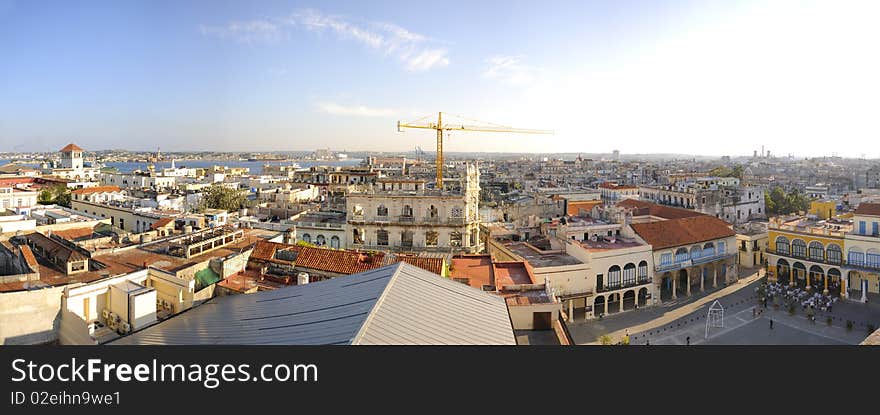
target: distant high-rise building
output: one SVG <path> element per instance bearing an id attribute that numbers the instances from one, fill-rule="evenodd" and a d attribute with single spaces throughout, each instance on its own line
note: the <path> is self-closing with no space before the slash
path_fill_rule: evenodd
<path id="1" fill-rule="evenodd" d="M 619 150 L 614 150 L 613 153 L 613 160 L 618 161 L 619 161 L 620 157 L 620 153 Z"/>

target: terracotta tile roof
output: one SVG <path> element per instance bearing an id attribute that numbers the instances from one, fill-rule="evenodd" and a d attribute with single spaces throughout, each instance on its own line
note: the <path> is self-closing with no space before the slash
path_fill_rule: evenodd
<path id="1" fill-rule="evenodd" d="M 603 203 L 601 200 L 590 200 L 588 201 L 569 201 L 567 204 L 567 215 L 572 216 L 576 216 L 579 214 L 581 209 L 587 211 L 591 211 L 594 207 Z"/>
<path id="2" fill-rule="evenodd" d="M 369 253 L 343 250 L 337 250 L 322 248 L 302 247 L 295 260 L 295 265 L 298 267 L 308 268 L 322 271 L 348 275 L 362 272 L 377 268 L 383 265 L 382 261 L 385 254 L 380 252 Z"/>
<path id="3" fill-rule="evenodd" d="M 151 229 L 158 229 L 166 226 L 170 224 L 174 223 L 174 218 L 168 217 L 164 217 L 155 222 L 151 227 Z"/>
<path id="4" fill-rule="evenodd" d="M 701 216 L 709 216 L 702 213 L 692 210 L 662 205 L 644 201 L 632 199 L 627 199 L 617 203 L 617 206 L 640 210 L 649 215 L 666 219 L 674 219 Z"/>
<path id="5" fill-rule="evenodd" d="M 397 255 L 397 257 L 400 262 L 405 262 L 442 276 L 443 270 L 444 259 L 437 257 L 426 257 L 404 256 Z"/>
<path id="6" fill-rule="evenodd" d="M 80 195 L 83 194 L 91 194 L 105 192 L 119 192 L 121 189 L 117 186 L 96 186 L 96 187 L 77 189 L 72 191 L 71 193 Z"/>
<path id="7" fill-rule="evenodd" d="M 61 152 L 70 152 L 77 151 L 81 152 L 86 151 L 73 143 L 70 143 L 60 150 L 58 151 Z"/>
<path id="8" fill-rule="evenodd" d="M 95 232 L 92 226 L 88 226 L 86 227 L 74 228 L 55 231 L 51 232 L 54 234 L 71 241 L 91 236 Z"/>
<path id="9" fill-rule="evenodd" d="M 65 262 L 81 261 L 82 260 L 88 259 L 84 254 L 64 245 L 60 242 L 37 232 L 33 232 L 24 236 L 29 242 L 37 246 L 39 246 L 53 258 L 57 258 Z"/>
<path id="10" fill-rule="evenodd" d="M 257 243 L 251 255 L 253 259 L 270 262 L 292 263 L 297 267 L 307 268 L 321 271 L 347 275 L 361 272 L 398 262 L 405 262 L 437 274 L 442 274 L 444 262 L 444 258 L 420 257 L 405 255 L 390 255 L 380 252 L 361 252 L 349 250 L 340 250 L 283 244 L 263 240 Z M 276 259 L 275 255 L 278 250 L 288 250 L 298 252 L 294 261 L 287 261 Z"/>
<path id="11" fill-rule="evenodd" d="M 736 235 L 726 222 L 709 215 L 698 216 L 645 223 L 634 223 L 630 225 L 637 234 L 652 246 L 654 250 L 690 244 L 728 237 Z"/>
<path id="12" fill-rule="evenodd" d="M 880 216 L 880 203 L 869 203 L 861 202 L 857 208 L 854 212 L 855 214 L 860 215 Z"/>
<path id="13" fill-rule="evenodd" d="M 25 245 L 20 245 L 20 248 L 25 261 L 28 265 L 33 271 L 37 271 L 39 266 L 38 262 L 34 255 L 29 246 Z"/>
<path id="14" fill-rule="evenodd" d="M 291 245 L 287 245 L 268 241 L 264 240 L 259 240 L 256 244 L 252 252 L 250 257 L 255 259 L 267 261 L 274 259 L 274 255 L 276 251 L 279 247 L 292 247 Z"/>

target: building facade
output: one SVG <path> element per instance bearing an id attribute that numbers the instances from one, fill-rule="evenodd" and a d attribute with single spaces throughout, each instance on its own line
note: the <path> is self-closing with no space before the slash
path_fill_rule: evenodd
<path id="1" fill-rule="evenodd" d="M 420 180 L 407 180 L 391 187 L 394 183 L 382 182 L 384 189 L 372 186 L 364 190 L 351 193 L 346 197 L 347 227 L 349 236 L 347 240 L 348 248 L 390 251 L 423 251 L 476 253 L 482 249 L 478 206 L 479 198 L 479 170 L 470 164 L 458 190 L 425 190 L 425 182 Z"/>

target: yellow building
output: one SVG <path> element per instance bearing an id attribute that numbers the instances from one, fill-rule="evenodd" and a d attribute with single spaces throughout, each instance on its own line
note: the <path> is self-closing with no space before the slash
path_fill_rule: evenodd
<path id="1" fill-rule="evenodd" d="M 852 223 L 833 219 L 819 220 L 798 216 L 799 217 L 775 218 L 771 219 L 768 231 L 767 263 L 769 280 L 800 286 L 809 290 L 820 289 L 827 294 L 846 296 L 847 283 L 844 257 L 845 235 L 852 230 Z"/>
<path id="2" fill-rule="evenodd" d="M 836 210 L 836 202 L 832 200 L 815 200 L 810 202 L 809 214 L 817 216 L 820 219 L 828 219 L 834 217 Z"/>

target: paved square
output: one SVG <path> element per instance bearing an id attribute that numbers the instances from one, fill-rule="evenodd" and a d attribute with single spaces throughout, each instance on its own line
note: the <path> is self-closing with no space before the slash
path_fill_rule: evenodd
<path id="1" fill-rule="evenodd" d="M 850 344 L 840 339 L 837 339 L 814 333 L 774 320 L 773 330 L 769 329 L 769 319 L 762 317 L 719 335 L 713 336 L 699 344 L 716 345 L 841 345 Z"/>

